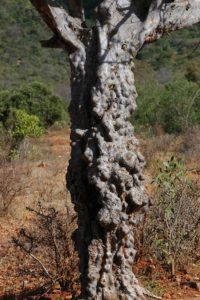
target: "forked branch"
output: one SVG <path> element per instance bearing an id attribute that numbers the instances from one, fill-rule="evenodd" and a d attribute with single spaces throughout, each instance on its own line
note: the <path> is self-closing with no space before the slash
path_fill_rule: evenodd
<path id="1" fill-rule="evenodd" d="M 39 0 L 30 0 L 41 16 L 47 25 L 52 31 L 54 33 L 54 37 L 49 40 L 50 41 L 45 42 L 43 41 L 42 45 L 49 47 L 61 47 L 62 43 L 67 47 L 70 52 L 74 50 L 79 49 L 83 47 L 83 43 L 81 41 L 80 37 L 83 30 L 82 24 L 82 20 L 80 18 L 72 17 L 65 9 L 55 5 L 49 4 L 49 1 Z"/>
<path id="2" fill-rule="evenodd" d="M 144 26 L 141 35 L 141 39 L 145 42 L 151 42 L 158 39 L 163 35 L 172 31 L 187 27 L 200 22 L 200 0 L 157 0 L 153 1 L 150 7 L 148 15 L 144 23 Z"/>

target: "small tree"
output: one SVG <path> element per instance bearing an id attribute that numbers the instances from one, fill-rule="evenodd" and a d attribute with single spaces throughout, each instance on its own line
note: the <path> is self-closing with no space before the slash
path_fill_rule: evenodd
<path id="1" fill-rule="evenodd" d="M 155 199 L 154 207 L 147 216 L 147 221 L 145 225 L 144 238 L 143 236 L 144 245 L 143 245 L 146 250 L 146 255 L 155 256 L 157 259 L 171 267 L 172 276 L 174 276 L 177 268 L 186 264 L 188 261 L 195 260 L 200 244 L 199 236 L 200 222 L 199 193 L 196 186 L 188 177 L 186 169 L 183 162 L 172 157 L 169 161 L 164 162 L 157 177 L 153 181 L 157 188 Z"/>

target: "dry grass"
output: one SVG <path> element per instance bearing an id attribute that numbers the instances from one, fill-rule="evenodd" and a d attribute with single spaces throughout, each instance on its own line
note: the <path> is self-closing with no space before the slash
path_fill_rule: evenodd
<path id="1" fill-rule="evenodd" d="M 174 152 L 176 152 L 179 147 L 180 143 L 180 138 L 175 136 L 175 135 L 164 134 L 162 135 L 154 136 L 141 141 L 141 144 L 142 152 L 144 155 L 147 162 L 147 166 L 149 167 L 151 165 L 152 161 L 161 158 L 163 154 L 167 154 L 169 155 Z"/>
<path id="2" fill-rule="evenodd" d="M 21 146 L 19 156 L 10 162 L 3 158 L 0 167 L 0 192 L 4 198 L 4 214 L 0 218 L 0 233 L 1 237 L 0 250 L 1 263 L 0 266 L 0 294 L 20 293 L 24 289 L 28 289 L 40 286 L 46 282 L 46 280 L 43 275 L 41 277 L 41 270 L 31 258 L 26 253 L 22 253 L 19 249 L 15 249 L 10 243 L 12 236 L 16 236 L 16 232 L 19 232 L 19 227 L 25 226 L 31 231 L 36 223 L 32 213 L 26 209 L 27 206 L 37 210 L 37 204 L 40 200 L 45 210 L 52 206 L 56 210 L 61 221 L 66 225 L 66 215 L 62 214 L 67 208 L 73 212 L 69 194 L 66 189 L 65 177 L 70 148 L 68 131 L 63 130 L 60 132 L 51 131 L 45 134 L 41 139 L 31 140 Z M 40 246 L 40 252 L 42 252 L 42 246 Z M 74 231 L 71 227 L 69 231 Z"/>
<path id="3" fill-rule="evenodd" d="M 30 175 L 30 171 L 29 164 L 21 164 L 20 166 L 15 162 L 9 162 L 4 159 L 2 159 L 0 163 L 0 216 L 4 216 L 8 213 L 11 206 L 17 197 L 23 196 L 26 191 L 30 185 L 30 180 L 28 179 Z"/>
<path id="4" fill-rule="evenodd" d="M 199 162 L 200 160 L 200 127 L 194 127 L 189 129 L 188 129 L 183 136 L 183 139 L 182 144 L 180 150 L 181 153 L 187 162 Z"/>

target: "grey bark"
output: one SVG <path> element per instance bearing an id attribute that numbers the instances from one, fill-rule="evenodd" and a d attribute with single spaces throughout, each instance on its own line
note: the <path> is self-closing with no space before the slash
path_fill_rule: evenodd
<path id="1" fill-rule="evenodd" d="M 138 150 L 138 142 L 134 135 L 134 130 L 128 120 L 130 116 L 136 109 L 136 99 L 137 95 L 134 80 L 134 57 L 145 42 L 152 41 L 158 38 L 167 32 L 199 22 L 200 18 L 200 0 L 154 1 L 106 0 L 101 3 L 96 10 L 96 25 L 91 29 L 83 27 L 83 17 L 73 17 L 63 9 L 55 5 L 53 1 L 31 0 L 45 21 L 54 33 L 54 38 L 42 43 L 47 46 L 62 46 L 68 51 L 71 67 L 71 89 L 72 99 L 70 110 L 72 122 L 71 135 L 72 147 L 67 179 L 68 185 L 78 216 L 78 230 L 75 237 L 76 243 L 80 258 L 82 286 L 82 299 L 96 299 L 100 300 L 123 299 L 144 299 L 146 292 L 139 284 L 132 270 L 136 252 L 134 244 L 134 232 L 143 216 L 144 210 L 148 208 L 148 198 L 144 192 L 142 171 L 145 163 L 143 156 Z"/>

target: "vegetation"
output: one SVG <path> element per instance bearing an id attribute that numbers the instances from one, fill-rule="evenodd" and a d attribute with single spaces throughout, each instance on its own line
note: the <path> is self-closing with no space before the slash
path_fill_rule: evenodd
<path id="1" fill-rule="evenodd" d="M 153 182 L 156 186 L 157 191 L 156 191 L 154 207 L 149 213 L 145 227 L 143 240 L 145 241 L 143 246 L 146 250 L 146 254 L 160 262 L 165 266 L 171 269 L 172 276 L 175 276 L 178 267 L 186 267 L 191 261 L 195 262 L 197 258 L 200 244 L 199 227 L 200 211 L 198 202 L 199 192 L 195 185 L 187 176 L 187 170 L 183 162 L 173 157 L 169 160 L 164 162 L 159 171 L 159 174 L 154 178 Z"/>
<path id="2" fill-rule="evenodd" d="M 45 128 L 48 128 L 54 124 L 66 124 L 69 119 L 66 108 L 67 106 L 63 98 L 57 96 L 44 84 L 36 82 L 32 82 L 32 83 L 24 85 L 15 90 L 4 90 L 0 92 L 0 132 L 1 130 L 0 145 L 2 146 L 9 143 L 9 157 L 16 157 L 20 145 L 27 137 L 37 137 L 41 136 Z"/>
<path id="3" fill-rule="evenodd" d="M 39 126 L 39 118 L 36 116 L 27 114 L 25 111 L 21 110 L 13 110 L 12 112 L 12 116 L 9 118 L 11 130 L 10 128 L 10 134 L 12 138 L 11 143 L 9 154 L 10 158 L 16 158 L 18 155 L 18 150 L 22 142 L 28 137 L 39 137 L 41 136 L 43 132 L 43 128 Z"/>
<path id="4" fill-rule="evenodd" d="M 149 83 L 144 90 L 143 85 L 139 85 L 138 89 L 139 93 L 138 102 L 138 108 L 136 113 L 131 120 L 136 126 L 138 130 L 148 130 L 151 134 L 157 126 L 160 126 L 165 133 L 179 133 L 195 125 L 200 125 L 200 87 L 197 83 L 183 79 L 179 79 L 179 80 L 162 85 Z"/>
<path id="5" fill-rule="evenodd" d="M 153 69 L 157 71 L 157 75 L 158 81 L 162 83 L 173 79 L 179 77 L 184 77 L 187 72 L 187 67 L 193 65 L 199 65 L 200 49 L 199 45 L 199 41 L 200 33 L 199 34 L 200 25 L 198 24 L 191 27 L 165 36 L 161 39 L 152 44 L 145 45 L 138 55 L 138 60 L 144 60 L 152 65 Z"/>
<path id="6" fill-rule="evenodd" d="M 135 124 L 138 131 L 144 131 L 150 134 L 155 134 L 155 129 L 159 126 L 165 133 L 178 133 L 183 132 L 187 128 L 200 123 L 200 105 L 199 107 L 200 99 L 200 76 L 200 60 L 199 33 L 200 26 L 199 24 L 187 29 L 182 30 L 179 32 L 175 32 L 165 37 L 153 44 L 146 45 L 140 52 L 137 57 L 139 61 L 137 65 L 139 65 L 143 62 L 148 65 L 148 73 L 142 64 L 143 76 L 141 77 L 142 70 L 139 70 L 137 78 L 138 94 L 138 109 L 135 115 L 131 118 L 131 122 Z"/>
<path id="7" fill-rule="evenodd" d="M 61 288 L 65 290 L 69 290 L 73 291 L 74 285 L 78 283 L 79 278 L 78 259 L 71 237 L 72 232 L 75 227 L 75 222 L 76 216 L 67 211 L 63 213 L 56 211 L 54 207 L 44 208 L 40 202 L 39 202 L 36 209 L 30 208 L 26 208 L 35 215 L 36 219 L 31 230 L 27 228 L 21 228 L 18 237 L 13 238 L 13 241 L 16 247 L 18 247 L 34 260 L 36 264 L 43 272 L 43 276 L 49 278 L 52 284 L 59 283 Z"/>
<path id="8" fill-rule="evenodd" d="M 65 57 L 59 49 L 43 49 L 37 41 L 52 35 L 48 29 L 44 26 L 40 18 L 29 2 L 9 0 L 2 0 L 1 13 L 0 11 L 1 23 L 0 36 L 1 40 L 0 47 L 0 88 L 2 91 L 0 95 L 0 119 L 2 112 L 2 104 L 5 97 L 12 102 L 8 105 L 18 109 L 24 109 L 27 113 L 37 115 L 40 119 L 42 125 L 46 127 L 67 116 L 63 112 L 63 106 L 61 99 L 56 98 L 55 94 L 64 97 L 65 101 L 69 101 L 69 67 L 66 68 Z M 186 125 L 195 124 L 199 124 L 199 94 L 193 99 L 196 91 L 200 83 L 200 60 L 199 33 L 200 26 L 199 24 L 190 28 L 175 32 L 153 44 L 145 45 L 138 55 L 136 63 L 136 79 L 138 83 L 138 89 L 139 93 L 137 114 L 132 118 L 132 122 L 136 124 L 137 130 L 145 129 L 146 131 L 154 133 L 154 127 L 158 125 L 165 131 L 169 133 L 177 133 L 183 130 Z M 91 12 L 98 1 L 95 0 L 91 1 L 84 1 L 88 23 L 91 23 Z M 33 109 L 27 108 L 27 104 L 23 104 L 26 100 L 32 102 L 33 97 Z M 61 5 L 66 6 L 66 0 L 56 1 Z M 46 98 L 49 98 L 49 109 L 47 109 L 47 105 Z M 52 93 L 44 85 L 52 87 Z M 187 117 L 187 124 L 184 124 L 183 118 Z M 51 104 L 56 101 L 56 109 Z M 191 108 L 189 104 L 192 98 L 193 103 Z M 177 88 L 176 95 L 172 94 Z M 24 87 L 19 89 L 19 85 Z M 189 116 L 187 111 L 189 108 Z M 178 114 L 178 120 L 176 120 Z"/>
<path id="9" fill-rule="evenodd" d="M 0 216 L 6 216 L 8 213 L 11 206 L 17 197 L 21 196 L 22 194 L 25 190 L 30 184 L 28 179 L 30 174 L 30 171 L 27 164 L 25 168 L 24 167 L 19 169 L 15 163 L 14 161 L 9 162 L 1 157 L 0 162 Z"/>
<path id="10" fill-rule="evenodd" d="M 44 129 L 56 124 L 57 127 L 64 124 L 66 125 L 69 118 L 66 110 L 67 106 L 63 98 L 55 95 L 46 85 L 38 82 L 33 82 L 25 85 L 15 90 L 4 90 L 0 92 L 0 133 L 1 131 L 0 144 L 3 150 L 5 147 L 9 148 L 8 152 L 8 156 L 14 158 L 18 157 L 18 151 L 20 146 L 25 139 L 31 137 L 35 138 L 41 136 L 44 131 Z"/>
<path id="11" fill-rule="evenodd" d="M 28 114 L 35 115 L 39 118 L 40 124 L 46 128 L 51 126 L 57 121 L 67 119 L 67 112 L 66 110 L 67 106 L 65 102 L 61 97 L 57 96 L 52 92 L 50 88 L 43 84 L 38 82 L 31 82 L 33 83 L 23 85 L 23 86 L 15 90 L 8 91 L 4 91 L 0 92 L 0 120 L 7 128 L 7 120 L 10 114 L 13 109 L 18 109 L 26 111 Z"/>
<path id="12" fill-rule="evenodd" d="M 8 143 L 8 151 L 11 158 L 18 156 L 22 142 L 28 138 L 39 137 L 46 129 L 53 125 L 60 131 L 65 119 L 69 123 L 69 117 L 66 109 L 70 98 L 69 93 L 69 69 L 66 65 L 65 58 L 61 50 L 55 49 L 42 49 L 38 41 L 52 35 L 42 23 L 41 19 L 28 1 L 20 0 L 2 0 L 0 14 L 1 21 L 0 38 L 0 137 L 1 156 L 5 158 L 0 161 L 0 216 L 8 215 L 17 198 L 24 196 L 29 197 L 28 191 L 31 185 L 29 181 L 30 175 L 30 169 L 26 168 L 22 169 L 21 161 L 8 160 L 4 152 L 4 142 Z M 200 25 L 196 25 L 191 28 L 167 36 L 152 45 L 146 45 L 139 54 L 136 61 L 136 77 L 138 92 L 138 109 L 130 120 L 136 127 L 137 132 L 148 134 L 152 140 L 151 148 L 147 148 L 145 157 L 154 157 L 157 150 L 160 156 L 166 155 L 166 146 L 175 145 L 175 134 L 179 134 L 182 141 L 178 154 L 188 161 L 199 160 L 200 156 L 200 62 L 199 32 Z M 173 158 L 169 161 L 166 157 L 153 181 L 156 188 L 154 206 L 147 217 L 142 238 L 143 242 L 142 247 L 147 250 L 143 255 L 150 256 L 174 274 L 177 269 L 189 262 L 191 258 L 196 259 L 199 245 L 199 237 L 196 230 L 199 225 L 199 212 L 198 203 L 199 192 L 196 185 L 189 179 L 186 167 L 182 161 Z M 75 227 L 73 216 L 59 212 L 52 207 L 48 206 L 54 199 L 58 204 L 61 198 L 56 194 L 51 198 L 45 185 L 41 199 L 43 203 L 47 202 L 47 207 L 39 207 L 29 210 L 34 216 L 34 228 L 24 228 L 15 239 L 15 243 L 24 253 L 24 257 L 29 256 L 31 260 L 33 254 L 36 258 L 34 267 L 37 274 L 36 279 L 41 272 L 43 277 L 48 277 L 53 283 L 57 280 L 63 288 L 73 289 L 72 282 L 78 279 L 77 258 L 70 237 L 73 230 L 71 224 Z M 36 159 L 31 167 L 43 186 L 44 176 L 46 166 L 56 160 L 56 167 L 65 166 L 66 158 L 64 153 L 57 153 L 58 144 L 61 149 L 70 147 L 57 138 L 58 132 L 55 132 L 56 137 L 46 144 L 42 140 L 44 155 Z M 92 19 L 91 12 L 97 0 L 84 1 L 87 11 L 87 24 L 92 27 Z M 149 279 L 147 286 L 152 292 L 162 295 L 164 290 L 159 288 L 156 279 Z M 40 151 L 39 141 L 29 139 L 31 146 Z M 36 199 L 39 183 L 35 185 L 31 192 Z M 52 159 L 46 149 L 54 149 L 56 155 Z M 49 183 L 54 189 L 55 175 L 50 175 L 54 182 Z M 24 160 L 28 167 L 28 156 L 23 156 Z M 60 5 L 66 5 L 66 0 L 60 0 Z M 153 136 L 159 132 L 163 133 L 162 137 Z M 46 275 L 43 266 L 48 267 Z M 57 184 L 61 179 L 56 177 Z M 21 202 L 25 203 L 24 197 Z M 41 263 L 38 264 L 37 257 Z M 45 196 L 49 201 L 44 200 Z"/>
<path id="13" fill-rule="evenodd" d="M 69 70 L 66 66 L 65 61 L 65 56 L 57 49 L 42 49 L 38 41 L 52 35 L 44 25 L 37 13 L 28 1 L 2 0 L 1 13 L 0 11 L 1 20 L 0 41 L 0 88 L 16 87 L 23 82 L 40 81 L 52 86 L 53 90 L 60 95 L 65 96 L 65 99 L 69 100 L 69 93 L 67 94 L 66 89 L 69 85 L 65 86 L 69 78 Z M 200 55 L 199 38 L 199 24 L 189 29 L 185 29 L 165 37 L 153 44 L 147 45 L 139 52 L 138 59 L 146 62 L 156 70 L 156 79 L 162 82 L 170 81 L 178 77 L 183 77 L 188 73 L 187 69 L 199 69 L 199 59 Z M 90 12 L 98 1 L 89 1 L 84 1 L 87 11 L 87 15 L 91 16 Z M 66 5 L 66 1 L 62 0 L 60 5 Z"/>
<path id="14" fill-rule="evenodd" d="M 66 101 L 69 100 L 69 93 L 67 89 L 69 77 L 69 71 L 65 63 L 66 59 L 61 49 L 43 49 L 40 44 L 39 41 L 51 36 L 50 31 L 44 25 L 29 1 L 19 0 L 20 1 L 10 0 L 2 0 L 1 5 L 0 18 L 1 18 L 0 41 L 0 89 L 6 90 L 4 89 L 16 88 L 20 85 L 34 81 L 38 81 L 52 87 L 54 93 L 64 97 Z"/>
<path id="15" fill-rule="evenodd" d="M 28 115 L 25 111 L 21 110 L 14 110 L 13 113 L 13 118 L 12 120 L 13 124 L 11 134 L 15 139 L 17 139 L 21 140 L 28 136 L 31 137 L 38 137 L 42 135 L 43 131 L 41 127 L 39 125 L 39 119 L 37 116 L 33 115 Z"/>

